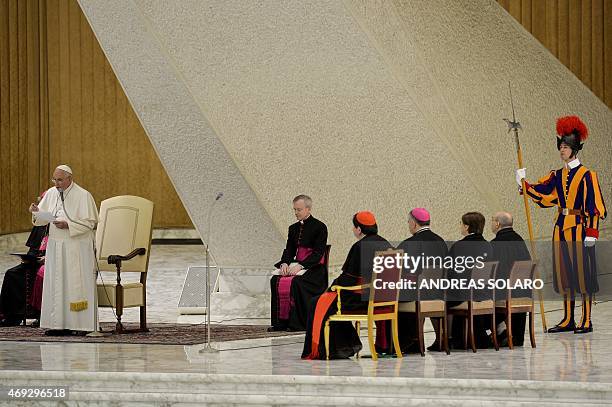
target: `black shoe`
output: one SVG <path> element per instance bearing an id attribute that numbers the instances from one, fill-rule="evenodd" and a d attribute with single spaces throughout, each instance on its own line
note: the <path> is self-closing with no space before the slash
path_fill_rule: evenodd
<path id="1" fill-rule="evenodd" d="M 418 342 L 413 342 L 408 346 L 402 349 L 402 353 L 405 354 L 419 354 L 421 353 L 420 348 L 420 346 Z M 434 351 L 438 350 L 437 345 Z"/>
<path id="2" fill-rule="evenodd" d="M 0 327 L 9 327 L 18 326 L 24 321 L 21 319 L 2 319 L 4 320 L 0 321 Z"/>
<path id="3" fill-rule="evenodd" d="M 428 350 L 426 351 L 434 352 L 439 351 L 443 351 L 445 350 L 441 347 L 439 342 L 437 341 L 434 342 L 434 343 L 426 348 Z"/>
<path id="4" fill-rule="evenodd" d="M 71 331 L 67 329 L 50 329 L 46 331 L 45 331 L 44 335 L 47 336 L 67 336 L 71 334 Z"/>
<path id="5" fill-rule="evenodd" d="M 300 329 L 289 327 L 285 329 L 287 330 L 285 331 L 290 332 L 305 332 L 305 329 Z"/>
<path id="6" fill-rule="evenodd" d="M 570 332 L 573 332 L 576 328 L 575 323 L 571 323 L 564 327 L 557 325 L 551 328 L 549 328 L 547 332 L 550 333 Z"/>
<path id="7" fill-rule="evenodd" d="M 271 326 L 267 328 L 267 332 L 277 332 L 286 331 L 287 329 L 287 327 L 286 327 Z"/>
<path id="8" fill-rule="evenodd" d="M 587 328 L 584 327 L 576 327 L 574 330 L 574 334 L 581 334 L 593 332 L 593 327 L 591 323 Z"/>

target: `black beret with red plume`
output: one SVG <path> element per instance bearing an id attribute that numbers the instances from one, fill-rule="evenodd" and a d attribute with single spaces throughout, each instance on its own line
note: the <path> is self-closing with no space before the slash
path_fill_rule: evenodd
<path id="1" fill-rule="evenodd" d="M 557 141 L 557 146 L 559 150 L 562 142 L 571 147 L 576 153 L 582 149 L 583 143 L 588 137 L 588 128 L 578 116 L 573 115 L 571 116 L 565 116 L 557 119 L 556 129 L 558 134 Z"/>

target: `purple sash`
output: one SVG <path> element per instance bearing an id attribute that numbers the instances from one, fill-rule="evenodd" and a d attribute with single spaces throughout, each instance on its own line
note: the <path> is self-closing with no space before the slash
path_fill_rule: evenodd
<path id="1" fill-rule="evenodd" d="M 277 287 L 279 303 L 278 318 L 281 320 L 285 320 L 289 319 L 290 312 L 291 308 L 294 304 L 290 294 L 292 280 L 296 276 L 282 276 L 278 281 Z M 313 253 L 313 249 L 311 248 L 299 246 L 295 258 L 297 262 L 303 261 Z M 325 260 L 323 256 L 319 264 L 324 264 Z"/>
<path id="2" fill-rule="evenodd" d="M 290 295 L 291 283 L 294 276 L 282 276 L 278 281 L 277 290 L 278 288 L 279 308 L 279 320 L 285 320 L 289 319 L 290 312 L 291 306 L 291 297 Z"/>

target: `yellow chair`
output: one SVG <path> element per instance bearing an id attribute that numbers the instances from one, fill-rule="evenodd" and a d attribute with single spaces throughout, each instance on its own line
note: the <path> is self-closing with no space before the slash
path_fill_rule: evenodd
<path id="1" fill-rule="evenodd" d="M 381 284 L 388 283 L 398 283 L 401 278 L 401 268 L 395 266 L 391 268 L 385 268 L 383 272 L 379 273 L 372 273 L 372 279 L 371 283 L 354 286 L 341 286 L 335 285 L 331 287 L 331 291 L 337 291 L 337 313 L 329 317 L 326 321 L 324 327 L 324 335 L 326 354 L 327 359 L 329 359 L 329 347 L 330 323 L 338 321 L 354 321 L 357 332 L 359 334 L 361 321 L 367 321 L 369 345 L 373 360 L 378 360 L 378 355 L 375 348 L 374 329 L 375 321 L 391 320 L 393 343 L 398 359 L 403 357 L 400 348 L 398 334 L 398 322 L 397 318 L 399 290 L 396 285 L 393 289 L 374 289 L 373 284 L 375 279 L 381 279 Z M 343 313 L 341 305 L 341 290 L 347 290 L 359 292 L 365 289 L 369 289 L 369 298 L 367 312 L 365 313 L 358 311 L 348 311 Z M 385 251 L 377 251 L 374 256 L 392 257 L 395 264 L 395 256 L 398 254 L 403 254 L 403 250 L 387 250 Z"/>
<path id="2" fill-rule="evenodd" d="M 485 293 L 482 289 L 479 293 L 487 297 L 474 299 L 474 289 L 469 289 L 469 299 L 457 305 L 447 309 L 448 315 L 455 315 L 465 317 L 464 332 L 464 348 L 467 349 L 469 339 L 472 352 L 477 353 L 475 341 L 473 317 L 477 315 L 491 315 L 492 322 L 491 327 L 493 343 L 496 351 L 499 350 L 496 333 L 494 290 Z M 483 268 L 473 268 L 471 271 L 471 279 L 476 281 L 481 280 L 487 281 L 495 279 L 498 262 L 485 262 Z"/>
<path id="3" fill-rule="evenodd" d="M 116 309 L 117 322 L 115 332 L 119 333 L 125 332 L 121 320 L 124 308 L 133 307 L 140 307 L 140 331 L 147 331 L 146 316 L 146 279 L 150 253 L 152 230 L 153 209 L 154 203 L 144 198 L 133 196 L 118 196 L 104 200 L 101 204 L 98 228 L 96 232 L 96 258 L 100 271 L 116 272 L 116 282 L 104 281 L 97 286 L 98 307 L 112 307 Z M 139 282 L 121 283 L 121 273 L 140 273 Z"/>
<path id="4" fill-rule="evenodd" d="M 536 348 L 534 324 L 534 303 L 533 294 L 531 298 L 526 297 L 512 298 L 512 290 L 507 290 L 506 300 L 496 300 L 496 308 L 497 312 L 504 313 L 508 340 L 508 346 L 510 350 L 514 348 L 513 342 L 511 318 L 511 314 L 516 313 L 529 313 L 529 324 L 530 340 L 532 348 Z M 510 286 L 514 286 L 517 280 L 526 280 L 533 281 L 536 267 L 536 262 L 528 261 L 515 261 L 511 270 L 509 278 L 510 282 Z"/>

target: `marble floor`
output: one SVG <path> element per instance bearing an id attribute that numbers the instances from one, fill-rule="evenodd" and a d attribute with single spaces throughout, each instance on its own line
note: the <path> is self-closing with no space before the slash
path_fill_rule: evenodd
<path id="1" fill-rule="evenodd" d="M 612 359 L 608 356 L 612 341 L 612 302 L 600 302 L 593 306 L 593 323 L 596 331 L 588 335 L 560 334 L 543 334 L 538 314 L 536 321 L 537 348 L 521 347 L 510 350 L 503 348 L 498 352 L 491 350 L 479 350 L 475 355 L 470 351 L 454 351 L 450 356 L 443 353 L 427 353 L 425 357 L 411 354 L 401 359 L 381 359 L 375 362 L 368 358 L 333 361 L 302 361 L 300 357 L 304 336 L 300 334 L 280 338 L 244 340 L 212 344 L 220 351 L 216 353 L 199 353 L 203 345 L 184 346 L 168 345 L 41 343 L 0 342 L 0 372 L 139 372 L 238 375 L 306 376 L 427 378 L 432 379 L 486 379 L 549 382 L 602 383 L 612 387 Z M 152 250 L 151 267 L 149 278 L 149 322 L 175 322 L 180 319 L 177 312 L 177 304 L 188 265 L 203 265 L 203 246 L 154 246 Z M 547 319 L 550 326 L 560 319 L 561 313 L 556 303 L 547 303 Z M 14 263 L 14 259 L 2 252 L 0 256 L 0 269 L 5 269 Z M 251 320 L 228 321 L 232 323 L 266 324 L 267 320 Z M 113 321 L 112 313 L 101 313 L 101 320 Z M 429 330 L 426 334 L 426 342 L 431 342 L 433 333 Z M 366 337 L 361 339 L 364 344 L 364 355 L 368 354 Z M 189 322 L 201 321 L 203 316 L 193 316 Z M 128 313 L 127 319 L 137 321 L 137 315 Z"/>
<path id="2" fill-rule="evenodd" d="M 270 339 L 256 339 L 214 343 L 219 353 L 205 354 L 199 352 L 203 345 L 182 346 L 168 345 L 47 343 L 0 342 L 0 370 L 45 370 L 107 372 L 178 372 L 226 374 L 365 376 L 478 379 L 590 382 L 612 383 L 612 359 L 608 356 L 612 341 L 612 330 L 606 321 L 612 318 L 612 303 L 603 303 L 593 307 L 595 333 L 585 335 L 563 334 L 541 334 L 541 328 L 537 327 L 537 348 L 518 347 L 511 351 L 504 347 L 498 352 L 491 350 L 479 350 L 475 355 L 470 351 L 454 351 L 449 355 L 430 351 L 425 357 L 411 354 L 402 359 L 380 359 L 376 362 L 367 358 L 333 361 L 301 361 L 300 356 L 303 343 L 303 334 Z M 558 312 L 547 313 L 551 322 L 559 316 Z M 364 355 L 368 354 L 366 337 L 361 340 L 365 344 Z M 432 341 L 432 332 L 427 332 L 427 341 Z"/>

